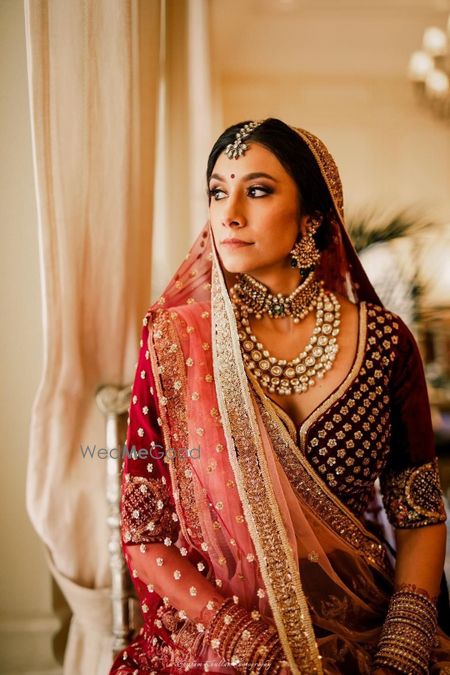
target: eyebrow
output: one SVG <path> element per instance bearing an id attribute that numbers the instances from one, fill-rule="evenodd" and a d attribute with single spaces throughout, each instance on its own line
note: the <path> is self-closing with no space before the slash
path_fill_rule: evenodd
<path id="1" fill-rule="evenodd" d="M 267 178 L 275 182 L 279 182 L 274 177 L 266 173 L 262 172 L 253 172 L 243 176 L 241 180 L 247 181 L 252 180 L 258 178 Z M 210 179 L 216 179 L 223 182 L 226 182 L 226 179 L 222 176 L 215 173 L 211 175 Z"/>

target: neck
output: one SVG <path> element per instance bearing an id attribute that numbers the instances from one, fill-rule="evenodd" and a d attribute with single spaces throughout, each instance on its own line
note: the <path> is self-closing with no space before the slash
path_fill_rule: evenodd
<path id="1" fill-rule="evenodd" d="M 299 271 L 291 268 L 274 271 L 257 270 L 247 273 L 247 274 L 266 286 L 271 294 L 274 295 L 280 293 L 284 295 L 289 295 L 299 286 L 301 278 Z"/>

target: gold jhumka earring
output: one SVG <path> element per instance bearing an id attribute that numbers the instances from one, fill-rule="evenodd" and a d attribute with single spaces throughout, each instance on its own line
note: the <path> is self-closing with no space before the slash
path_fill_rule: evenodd
<path id="1" fill-rule="evenodd" d="M 322 220 L 316 217 L 311 220 L 311 225 L 308 229 L 307 234 L 297 241 L 290 253 L 291 259 L 290 265 L 294 268 L 299 268 L 302 277 L 307 277 L 312 269 L 315 269 L 320 261 L 321 255 L 314 240 L 314 236 L 318 229 Z"/>

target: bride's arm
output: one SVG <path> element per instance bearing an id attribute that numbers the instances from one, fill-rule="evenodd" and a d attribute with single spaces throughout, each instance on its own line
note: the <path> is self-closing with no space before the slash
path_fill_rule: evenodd
<path id="1" fill-rule="evenodd" d="M 422 528 L 405 530 L 396 529 L 397 558 L 395 576 L 395 589 L 404 590 L 412 587 L 429 598 L 435 600 L 439 592 L 440 585 L 445 558 L 446 542 L 446 528 L 445 523 L 430 525 Z M 374 675 L 392 674 L 400 671 L 387 669 L 375 669 Z M 420 649 L 419 643 L 416 649 Z"/>
<path id="2" fill-rule="evenodd" d="M 436 600 L 439 593 L 445 558 L 446 542 L 446 514 L 442 496 L 425 376 L 418 347 L 408 328 L 399 320 L 399 344 L 391 381 L 391 404 L 392 426 L 391 451 L 387 465 L 379 479 L 387 515 L 395 530 L 397 553 L 395 571 L 395 586 L 384 625 L 375 664 L 386 667 L 391 666 L 399 672 L 420 673 L 427 668 L 434 642 L 437 624 Z"/>
<path id="3" fill-rule="evenodd" d="M 397 554 L 395 577 L 396 587 L 406 584 L 413 584 L 417 587 L 423 589 L 432 597 L 436 597 L 439 593 L 441 579 L 445 560 L 447 531 L 445 523 L 437 524 L 415 529 L 396 530 Z"/>
<path id="4" fill-rule="evenodd" d="M 204 631 L 218 607 L 225 599 L 205 576 L 195 568 L 188 558 L 183 556 L 178 547 L 174 545 L 167 546 L 163 543 L 146 544 L 144 548 L 133 546 L 127 546 L 128 562 L 134 576 L 138 578 L 162 598 L 166 604 L 178 609 L 180 618 L 187 618 L 195 623 L 200 633 Z"/>

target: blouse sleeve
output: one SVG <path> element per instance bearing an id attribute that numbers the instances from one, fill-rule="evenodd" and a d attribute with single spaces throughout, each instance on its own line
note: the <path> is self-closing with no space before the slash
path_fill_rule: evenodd
<path id="1" fill-rule="evenodd" d="M 127 437 L 123 470 L 121 509 L 123 543 L 127 545 L 157 543 L 176 542 L 179 532 L 179 525 L 172 495 L 168 465 L 163 461 L 164 453 L 157 398 L 155 394 L 155 383 L 149 360 L 148 341 L 148 320 L 146 316 L 142 330 L 139 353 L 129 410 Z"/>
<path id="2" fill-rule="evenodd" d="M 422 359 L 414 336 L 403 321 L 397 316 L 398 328 L 397 354 L 394 361 L 390 391 L 391 399 L 391 448 L 387 463 L 380 477 L 380 485 L 387 516 L 392 525 L 397 528 L 410 528 L 440 523 L 446 521 L 446 513 L 442 497 L 427 388 Z"/>

